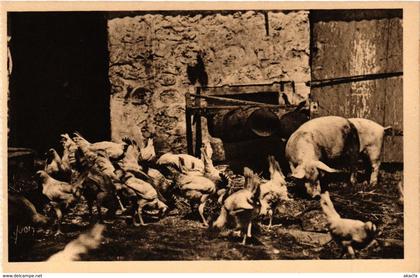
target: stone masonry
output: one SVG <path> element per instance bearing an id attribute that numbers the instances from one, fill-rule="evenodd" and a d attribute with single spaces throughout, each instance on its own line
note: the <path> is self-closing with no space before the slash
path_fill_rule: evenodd
<path id="1" fill-rule="evenodd" d="M 117 140 L 141 130 L 143 138 L 153 137 L 158 154 L 169 151 L 176 152 L 186 152 L 185 127 L 185 93 L 193 90 L 193 85 L 189 82 L 186 71 L 187 65 L 193 65 L 196 61 L 197 52 L 201 52 L 209 79 L 208 86 L 231 84 L 267 83 L 283 80 L 293 80 L 303 82 L 310 80 L 309 54 L 309 24 L 308 11 L 245 11 L 215 12 L 179 12 L 179 14 L 151 13 L 144 13 L 134 16 L 111 18 L 108 23 L 110 62 L 109 73 L 111 85 L 111 117 L 112 139 Z M 298 84 L 295 102 L 308 96 L 309 88 L 302 84 Z"/>

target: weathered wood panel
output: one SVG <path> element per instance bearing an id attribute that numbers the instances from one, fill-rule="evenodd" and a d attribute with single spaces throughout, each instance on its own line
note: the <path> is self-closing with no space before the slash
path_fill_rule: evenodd
<path id="1" fill-rule="evenodd" d="M 358 12 L 350 11 L 329 12 L 323 11 L 312 11 L 311 18 L 311 28 L 312 80 L 318 80 L 359 75 L 382 73 L 402 72 L 402 20 L 400 12 L 374 11 L 374 16 L 370 16 L 367 12 L 362 18 Z M 319 103 L 319 109 L 313 117 L 329 115 L 339 115 L 345 117 L 359 117 L 371 119 L 385 126 L 389 125 L 401 132 L 403 128 L 403 113 L 402 98 L 403 94 L 402 77 L 393 77 L 371 80 L 345 83 L 336 85 L 311 88 L 311 98 Z M 402 162 L 402 136 L 386 136 L 384 150 L 384 161 L 391 162 Z M 333 13 L 341 13 L 339 16 Z"/>
<path id="2" fill-rule="evenodd" d="M 385 102 L 383 115 L 384 117 L 383 123 L 384 121 L 385 125 L 392 125 L 395 131 L 403 131 L 403 102 L 402 91 L 403 83 L 402 78 L 396 78 L 394 79 L 388 79 L 385 83 L 386 86 L 387 84 Z M 384 161 L 403 162 L 403 136 L 385 136 L 384 144 L 383 159 Z"/>

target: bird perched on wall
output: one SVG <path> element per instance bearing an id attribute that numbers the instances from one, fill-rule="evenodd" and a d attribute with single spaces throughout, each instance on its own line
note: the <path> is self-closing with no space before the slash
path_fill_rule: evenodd
<path id="1" fill-rule="evenodd" d="M 373 243 L 376 232 L 376 225 L 370 221 L 364 222 L 358 220 L 341 218 L 341 216 L 337 213 L 331 200 L 328 191 L 327 191 L 323 193 L 322 192 L 320 201 L 321 207 L 324 213 L 327 217 L 329 231 L 333 239 L 340 244 L 343 249 L 340 257 L 344 256 L 346 252 L 353 258 L 355 258 L 355 253 L 354 249 L 363 249 Z"/>
<path id="2" fill-rule="evenodd" d="M 192 66 L 191 65 L 187 65 L 187 72 L 188 78 L 192 85 L 194 85 L 198 82 L 201 87 L 204 87 L 208 85 L 208 77 L 203 60 L 201 51 L 197 53 L 197 57 L 196 64 Z"/>

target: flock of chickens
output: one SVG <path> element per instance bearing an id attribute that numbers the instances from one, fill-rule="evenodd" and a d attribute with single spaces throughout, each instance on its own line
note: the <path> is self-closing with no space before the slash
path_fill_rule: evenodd
<path id="1" fill-rule="evenodd" d="M 242 244 L 246 244 L 247 238 L 251 237 L 252 224 L 259 216 L 269 216 L 269 228 L 278 203 L 294 201 L 288 195 L 286 179 L 281 170 L 279 164 L 272 155 L 268 157 L 270 180 L 265 180 L 248 168 L 244 168 L 245 185 L 238 190 L 233 189 L 229 175 L 215 168 L 212 161 L 212 149 L 210 144 L 204 144 L 201 149 L 201 159 L 187 154 L 165 153 L 157 159 L 152 139 L 149 139 L 145 147 L 140 147 L 135 140 L 125 138 L 119 143 L 107 141 L 92 143 L 88 141 L 78 133 L 74 133 L 72 138 L 67 134 L 60 135 L 64 153 L 60 156 L 53 148 L 48 151 L 44 169 L 36 172 L 42 192 L 49 200 L 49 207 L 55 212 L 57 228 L 56 235 L 62 233 L 60 225 L 64 214 L 78 203 L 82 196 L 87 202 L 92 223 L 94 218 L 94 204 L 99 222 L 106 222 L 114 217 L 119 210 L 130 215 L 135 226 L 147 225 L 142 217 L 146 214 L 161 218 L 174 207 L 174 196 L 180 196 L 187 200 L 192 210 L 197 209 L 203 225 L 213 232 L 219 232 L 225 227 L 235 223 L 237 235 L 243 237 Z M 327 218 L 332 236 L 343 248 L 343 255 L 347 253 L 352 257 L 356 256 L 353 248 L 363 248 L 373 241 L 376 229 L 374 223 L 348 219 L 342 219 L 335 210 L 327 191 L 321 195 L 320 205 Z M 219 204 L 220 212 L 216 220 L 209 223 L 204 210 L 210 198 Z M 103 226 L 95 226 L 92 231 L 102 232 Z M 102 208 L 107 208 L 106 213 L 102 214 Z M 96 235 L 96 243 L 100 237 Z M 85 247 L 81 250 L 89 250 Z M 43 217 L 40 221 L 45 222 Z"/>

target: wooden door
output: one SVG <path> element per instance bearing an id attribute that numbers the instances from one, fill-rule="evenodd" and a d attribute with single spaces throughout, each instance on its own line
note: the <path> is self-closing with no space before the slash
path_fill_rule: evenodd
<path id="1" fill-rule="evenodd" d="M 316 117 L 328 115 L 337 115 L 345 117 L 360 117 L 373 120 L 384 126 L 392 125 L 393 129 L 393 135 L 385 136 L 383 161 L 388 162 L 403 162 L 403 79 L 402 75 L 403 65 L 403 54 L 402 10 L 351 10 L 325 11 L 311 11 L 311 60 L 312 76 L 311 97 L 318 105 L 318 110 L 311 116 Z"/>

